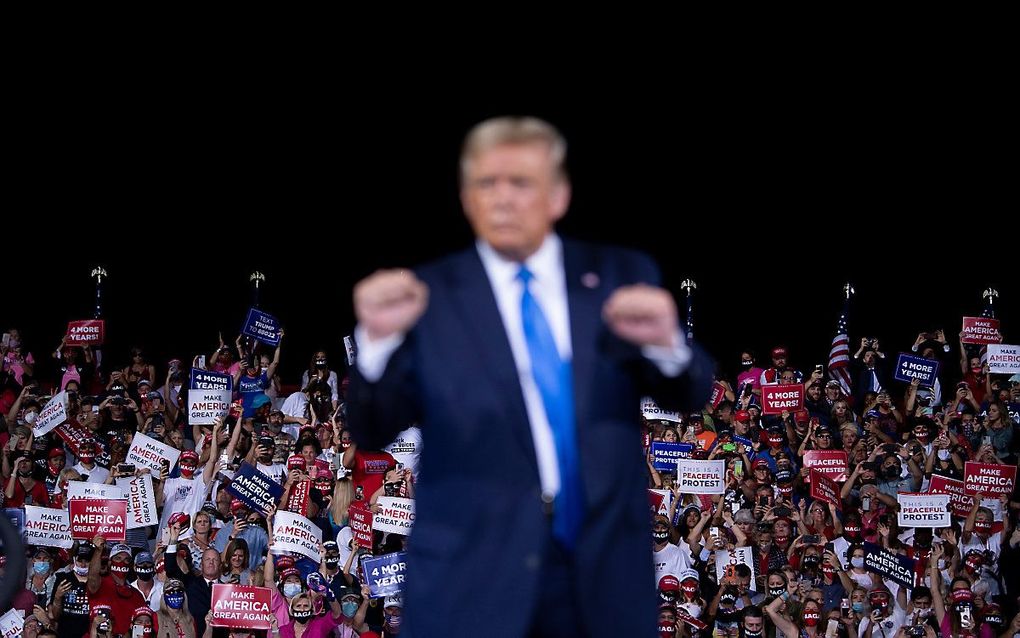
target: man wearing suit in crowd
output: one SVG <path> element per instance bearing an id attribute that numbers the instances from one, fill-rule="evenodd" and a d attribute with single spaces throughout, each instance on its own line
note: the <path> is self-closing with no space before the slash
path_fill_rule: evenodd
<path id="1" fill-rule="evenodd" d="M 498 118 L 478 124 L 467 136 L 461 158 L 461 200 L 477 239 L 474 246 L 416 270 L 380 270 L 354 287 L 359 352 L 346 407 L 355 441 L 364 449 L 380 449 L 412 422 L 420 423 L 423 439 L 414 528 L 410 542 L 402 636 L 653 636 L 655 629 L 656 597 L 651 559 L 646 467 L 638 424 L 640 398 L 648 394 L 667 410 L 693 410 L 705 404 L 712 382 L 712 362 L 700 350 L 684 341 L 673 296 L 657 286 L 659 274 L 650 258 L 634 251 L 562 240 L 552 228 L 568 209 L 571 189 L 563 166 L 567 144 L 553 126 L 533 118 Z"/>

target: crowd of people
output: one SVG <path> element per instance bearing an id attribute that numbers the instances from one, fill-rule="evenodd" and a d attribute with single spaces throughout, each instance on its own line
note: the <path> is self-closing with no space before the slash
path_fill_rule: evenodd
<path id="1" fill-rule="evenodd" d="M 942 332 L 920 334 L 909 351 L 941 363 L 938 382 L 928 386 L 891 379 L 892 360 L 876 338 L 863 338 L 852 358 L 851 392 L 821 366 L 803 373 L 783 346 L 774 348 L 763 367 L 752 351 L 743 352 L 735 374 L 717 373 L 715 397 L 700 411 L 644 420 L 649 489 L 668 498 L 652 506 L 651 541 L 659 600 L 658 628 L 661 636 L 889 638 L 951 636 L 1007 637 L 1020 633 L 1020 573 L 1008 569 L 1011 557 L 1020 555 L 1020 532 L 1015 523 L 1020 500 L 1016 495 L 979 496 L 945 528 L 901 527 L 897 522 L 898 494 L 931 492 L 933 476 L 962 480 L 966 461 L 1016 466 L 1020 439 L 1020 377 L 990 374 L 978 351 L 960 342 L 956 353 Z M 160 367 L 136 347 L 122 369 L 100 369 L 94 350 L 62 343 L 50 353 L 31 352 L 15 328 L 3 349 L 0 403 L 4 508 L 67 508 L 70 482 L 113 484 L 119 477 L 132 439 L 140 432 L 181 452 L 177 465 L 152 474 L 160 524 L 128 530 L 125 541 L 112 543 L 100 536 L 65 547 L 28 546 L 26 574 L 1 573 L 23 582 L 11 605 L 25 613 L 23 636 L 71 638 L 245 636 L 260 632 L 212 627 L 210 607 L 213 582 L 272 587 L 272 635 L 302 638 L 399 635 L 403 604 L 399 595 L 373 599 L 358 567 L 364 556 L 403 550 L 408 536 L 376 531 L 372 549 L 357 547 L 348 520 L 348 506 L 361 500 L 376 508 L 380 496 L 413 497 L 422 435 L 411 423 L 386 450 L 358 450 L 345 427 L 345 374 L 334 371 L 325 351 L 314 352 L 295 392 L 287 393 L 277 371 L 283 345 L 265 349 L 239 337 L 232 347 L 221 340 L 207 359 L 207 370 L 231 375 L 238 410 L 210 425 L 189 425 L 187 399 L 191 368 L 176 359 Z M 321 562 L 273 549 L 273 518 L 296 483 L 314 481 L 306 517 L 322 530 Z M 690 458 L 726 460 L 726 493 L 709 496 L 683 493 L 675 470 L 657 465 L 651 450 L 654 443 L 690 443 Z M 223 485 L 245 460 L 285 488 L 277 506 L 262 512 L 231 496 Z M 837 505 L 811 496 L 805 454 L 842 449 L 848 462 Z M 92 434 L 75 449 L 54 432 L 35 437 L 33 425 L 52 394 L 66 391 L 68 416 Z M 908 587 L 866 566 L 866 554 L 875 547 L 914 560 L 914 582 Z M 803 408 L 768 416 L 762 408 L 763 387 L 779 383 L 804 385 Z M 717 562 L 717 553 L 735 556 L 748 547 L 752 561 Z"/>
<path id="2" fill-rule="evenodd" d="M 188 367 L 176 359 L 161 367 L 135 347 L 125 365 L 103 370 L 94 348 L 68 345 L 66 336 L 51 353 L 32 352 L 16 328 L 5 335 L 0 376 L 0 446 L 3 450 L 3 507 L 10 513 L 27 506 L 68 509 L 68 489 L 75 481 L 111 486 L 121 477 L 151 475 L 160 523 L 127 530 L 123 541 L 110 542 L 100 535 L 65 546 L 26 546 L 26 574 L 7 574 L 7 553 L 0 557 L 0 581 L 9 576 L 21 581 L 10 606 L 24 613 L 23 636 L 170 638 L 264 635 L 268 632 L 211 626 L 211 590 L 214 583 L 272 587 L 272 624 L 268 635 L 303 638 L 399 635 L 403 603 L 400 594 L 372 599 L 359 566 L 365 555 L 402 551 L 407 536 L 376 531 L 371 550 L 353 542 L 348 507 L 357 500 L 376 510 L 380 496 L 412 498 L 422 438 L 411 424 L 386 450 L 359 450 L 344 427 L 343 383 L 324 351 L 314 352 L 298 386 L 282 384 L 277 369 L 283 345 L 265 349 L 239 337 L 232 347 L 221 338 L 208 357 L 196 357 Z M 291 491 L 307 480 L 312 487 L 303 514 L 321 530 L 320 562 L 294 552 L 273 551 L 272 529 L 276 507 L 287 508 Z M 205 362 L 204 370 L 230 375 L 234 392 L 232 410 L 209 425 L 190 425 L 187 399 L 191 372 Z M 245 461 L 284 488 L 276 505 L 263 512 L 228 493 L 227 482 Z M 180 452 L 178 462 L 157 472 L 124 463 L 133 440 L 140 432 Z M 36 437 L 34 425 L 51 397 L 65 391 L 67 419 L 88 430 L 86 439 L 68 442 L 55 430 Z"/>

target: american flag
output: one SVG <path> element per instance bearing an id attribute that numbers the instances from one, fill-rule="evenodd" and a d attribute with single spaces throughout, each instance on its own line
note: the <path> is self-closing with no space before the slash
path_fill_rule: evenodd
<path id="1" fill-rule="evenodd" d="M 828 364 L 828 368 L 830 377 L 839 381 L 843 392 L 848 397 L 851 393 L 851 378 L 849 372 L 849 338 L 847 332 L 847 320 L 849 299 L 846 300 L 839 319 L 836 333 L 832 341 Z"/>

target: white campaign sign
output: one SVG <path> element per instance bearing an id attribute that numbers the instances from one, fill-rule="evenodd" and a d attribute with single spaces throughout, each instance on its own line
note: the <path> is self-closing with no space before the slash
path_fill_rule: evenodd
<path id="1" fill-rule="evenodd" d="M 648 397 L 644 397 L 641 401 L 641 411 L 645 419 L 650 420 L 666 420 L 678 423 L 680 422 L 680 416 L 678 412 L 665 411 L 658 407 L 654 400 Z"/>
<path id="2" fill-rule="evenodd" d="M 232 390 L 196 390 L 188 391 L 189 415 L 189 425 L 213 425 L 216 417 L 224 416 L 229 412 Z"/>
<path id="3" fill-rule="evenodd" d="M 987 349 L 989 372 L 994 373 L 1011 374 L 1020 373 L 1020 346 L 1016 345 L 1002 344 L 988 344 Z"/>
<path id="4" fill-rule="evenodd" d="M 125 462 L 143 468 L 147 468 L 157 473 L 161 471 L 161 462 L 164 458 L 169 461 L 170 469 L 174 467 L 180 455 L 180 451 L 173 448 L 151 438 L 142 433 L 136 433 L 134 437 Z"/>
<path id="5" fill-rule="evenodd" d="M 901 493 L 896 496 L 900 507 L 898 514 L 898 525 L 902 528 L 942 528 L 951 526 L 951 515 L 949 509 L 950 496 L 946 494 L 917 494 Z"/>
<path id="6" fill-rule="evenodd" d="M 116 499 L 125 498 L 121 488 L 117 486 L 77 481 L 69 481 L 67 491 L 67 500 L 84 499 L 93 499 L 97 500 Z"/>
<path id="7" fill-rule="evenodd" d="M 702 460 L 680 459 L 678 463 L 678 484 L 682 492 L 697 494 L 724 494 L 726 485 L 725 476 L 725 460 Z"/>
<path id="8" fill-rule="evenodd" d="M 24 622 L 23 615 L 23 610 L 11 609 L 0 617 L 0 638 L 13 638 L 22 636 Z"/>
<path id="9" fill-rule="evenodd" d="M 278 510 L 274 518 L 272 553 L 297 552 L 317 562 L 321 562 L 321 555 L 318 549 L 321 538 L 321 529 L 306 518 L 294 513 Z"/>
<path id="10" fill-rule="evenodd" d="M 716 570 L 718 582 L 722 583 L 727 566 L 733 564 L 743 564 L 748 566 L 751 571 L 751 577 L 749 589 L 756 592 L 756 571 L 753 556 L 753 548 L 749 546 L 737 548 L 733 550 L 717 550 L 715 554 L 716 558 Z"/>
<path id="11" fill-rule="evenodd" d="M 34 437 L 40 437 L 46 434 L 62 423 L 67 420 L 66 406 L 67 402 L 67 395 L 65 390 L 50 399 L 39 414 L 33 428 Z"/>
<path id="12" fill-rule="evenodd" d="M 68 510 L 25 505 L 25 543 L 29 545 L 41 545 L 69 549 L 73 544 L 70 531 L 70 519 Z"/>
<path id="13" fill-rule="evenodd" d="M 126 529 L 132 529 L 144 527 L 158 524 L 159 520 L 155 499 L 151 474 L 144 474 L 136 477 L 125 477 L 117 479 L 117 485 L 123 492 L 127 499 L 127 517 Z"/>
<path id="14" fill-rule="evenodd" d="M 415 518 L 415 504 L 414 499 L 395 497 L 379 497 L 377 502 L 380 508 L 373 516 L 373 530 L 378 530 L 405 535 L 409 535 Z"/>

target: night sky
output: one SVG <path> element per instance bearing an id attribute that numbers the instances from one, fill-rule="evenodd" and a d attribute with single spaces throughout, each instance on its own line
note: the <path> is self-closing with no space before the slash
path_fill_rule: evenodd
<path id="1" fill-rule="evenodd" d="M 335 369 L 341 368 L 341 338 L 352 328 L 351 289 L 356 280 L 379 267 L 413 265 L 467 244 L 471 236 L 456 199 L 458 144 L 470 125 L 491 114 L 528 113 L 548 118 L 566 134 L 575 199 L 560 229 L 566 235 L 639 247 L 656 256 L 671 291 L 687 276 L 698 282 L 695 334 L 732 374 L 741 349 L 750 345 L 762 354 L 780 342 L 790 347 L 791 363 L 804 370 L 825 362 L 848 279 L 857 290 L 850 317 L 850 337 L 878 336 L 889 354 L 909 347 L 918 331 L 944 328 L 954 346 L 962 314 L 979 314 L 983 288 L 997 287 L 1007 342 L 1016 313 L 1015 205 L 1005 187 L 1016 180 L 992 153 L 995 115 L 959 123 L 950 109 L 908 110 L 777 104 L 761 108 L 701 102 L 692 110 L 669 104 L 609 106 L 597 101 L 573 107 L 503 100 L 489 104 L 392 113 L 361 105 L 342 112 L 319 106 L 169 109 L 173 117 L 157 117 L 146 106 L 104 113 L 97 121 L 75 111 L 14 135 L 17 165 L 8 176 L 15 193 L 7 213 L 35 226 L 6 225 L 3 322 L 21 328 L 29 348 L 40 358 L 57 345 L 68 319 L 91 318 L 94 290 L 89 271 L 101 263 L 110 275 L 104 290 L 108 362 L 125 365 L 131 344 L 146 348 L 164 376 L 168 358 L 212 353 L 219 329 L 233 343 L 251 298 L 248 274 L 256 268 L 267 275 L 261 306 L 281 318 L 288 332 L 281 371 L 291 384 L 317 347 L 328 349 Z"/>

